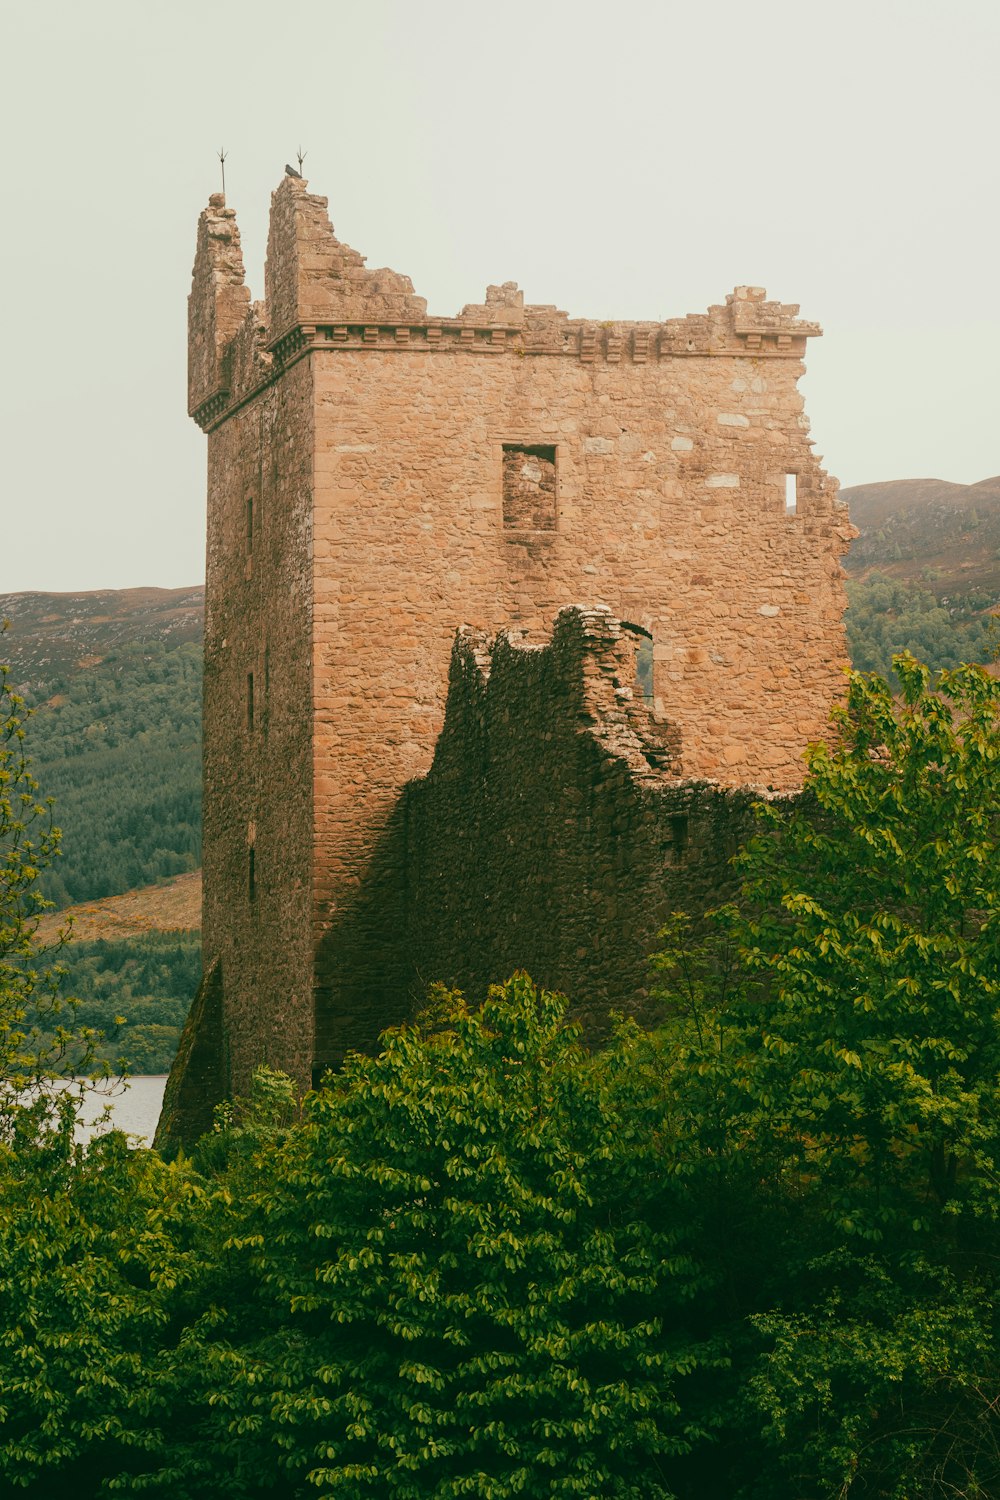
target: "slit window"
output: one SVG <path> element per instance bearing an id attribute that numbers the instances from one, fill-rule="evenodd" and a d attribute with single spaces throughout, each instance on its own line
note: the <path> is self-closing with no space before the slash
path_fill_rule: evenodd
<path id="1" fill-rule="evenodd" d="M 687 850 L 689 834 L 689 820 L 687 814 L 678 814 L 672 816 L 670 820 L 673 851 L 678 858 Z"/>
<path id="2" fill-rule="evenodd" d="M 250 732 L 254 727 L 254 674 L 251 672 L 247 674 L 247 727 Z"/>
<path id="3" fill-rule="evenodd" d="M 652 706 L 654 699 L 654 671 L 653 642 L 651 637 L 643 635 L 639 638 L 637 650 L 637 682 L 641 690 L 644 701 L 648 706 Z"/>
<path id="4" fill-rule="evenodd" d="M 503 524 L 505 528 L 519 530 L 554 530 L 556 526 L 556 451 L 554 446 L 536 445 L 502 444 L 503 477 Z"/>
<path id="5" fill-rule="evenodd" d="M 652 707 L 654 700 L 654 665 L 653 638 L 645 628 L 623 619 L 621 623 L 623 628 L 636 637 L 636 673 L 635 682 L 647 707 Z"/>
<path id="6" fill-rule="evenodd" d="M 256 875 L 255 848 L 252 844 L 248 849 L 247 876 L 247 887 L 248 899 L 251 903 L 255 902 L 257 893 L 256 882 Z"/>
<path id="7" fill-rule="evenodd" d="M 798 500 L 797 489 L 797 473 L 786 473 L 785 478 L 785 514 L 791 516 L 797 515 L 797 504 Z"/>
<path id="8" fill-rule="evenodd" d="M 252 554 L 254 537 L 254 502 L 252 497 L 248 497 L 246 501 L 246 514 L 245 518 L 246 532 L 246 551 L 248 556 Z"/>

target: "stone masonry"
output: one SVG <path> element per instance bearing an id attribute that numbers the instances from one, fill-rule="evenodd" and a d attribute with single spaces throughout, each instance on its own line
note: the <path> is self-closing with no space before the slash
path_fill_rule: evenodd
<path id="1" fill-rule="evenodd" d="M 288 176 L 273 195 L 263 303 L 250 301 L 234 212 L 215 194 L 200 221 L 189 314 L 191 414 L 209 436 L 205 723 L 205 951 L 217 1020 L 199 1061 L 202 1094 L 243 1088 L 261 1060 L 307 1081 L 353 1046 L 368 1045 L 402 1006 L 398 961 L 357 940 L 356 912 L 369 898 L 377 860 L 399 819 L 404 786 L 429 771 L 442 723 L 455 627 L 541 644 L 566 606 L 602 607 L 652 638 L 654 715 L 672 724 L 674 772 L 723 787 L 796 787 L 805 743 L 822 735 L 845 666 L 841 556 L 853 533 L 836 489 L 813 455 L 798 388 L 806 339 L 821 330 L 757 288 L 743 286 L 705 314 L 639 323 L 577 321 L 554 307 L 527 305 L 513 282 L 487 289 L 485 301 L 450 318 L 430 316 L 405 275 L 374 269 L 333 235 L 324 200 Z"/>

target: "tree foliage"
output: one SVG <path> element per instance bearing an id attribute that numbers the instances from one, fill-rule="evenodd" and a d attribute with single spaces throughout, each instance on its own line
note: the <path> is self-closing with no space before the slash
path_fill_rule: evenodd
<path id="1" fill-rule="evenodd" d="M 668 1076 L 699 1163 L 711 1162 L 731 1212 L 751 1200 L 753 1222 L 770 1228 L 770 1247 L 751 1270 L 756 1292 L 742 1309 L 743 1381 L 728 1418 L 756 1458 L 756 1475 L 734 1484 L 734 1493 L 777 1500 L 796 1495 L 985 1497 L 1000 1490 L 1000 1354 L 996 1325 L 1000 1207 L 1000 892 L 996 779 L 1000 755 L 1000 683 L 975 666 L 940 675 L 933 694 L 926 669 L 904 655 L 894 661 L 904 698 L 896 704 L 884 680 L 853 677 L 835 744 L 812 747 L 805 798 L 761 808 L 762 828 L 742 855 L 743 893 L 739 905 L 718 914 L 720 935 L 712 949 L 695 958 L 677 940 L 660 959 L 675 1017 L 662 1036 Z"/>
<path id="2" fill-rule="evenodd" d="M 24 746 L 27 712 L 22 699 L 9 688 L 6 668 L 0 664 L 0 1139 L 12 1132 L 26 1102 L 44 1093 L 48 1078 L 61 1071 L 69 1058 L 79 1073 L 95 1071 L 98 1034 L 77 1021 L 75 1001 L 62 995 L 57 959 L 65 941 L 64 935 L 47 948 L 37 941 L 38 920 L 47 905 L 40 888 L 41 876 L 59 854 L 61 832 L 54 822 L 52 800 L 41 798 Z"/>
<path id="3" fill-rule="evenodd" d="M 666 1496 L 657 1469 L 697 1438 L 678 1394 L 691 1372 L 714 1361 L 711 1350 L 672 1327 L 670 1313 L 691 1292 L 691 1268 L 678 1252 L 676 1230 L 635 1212 L 649 1191 L 648 1162 L 623 1150 L 622 1120 L 601 1075 L 589 1066 L 560 1000 L 515 977 L 476 1011 L 447 995 L 430 1025 L 394 1032 L 377 1060 L 351 1059 L 342 1082 L 311 1100 L 305 1120 L 270 1163 L 254 1269 L 277 1322 L 269 1344 L 266 1378 L 232 1385 L 227 1402 L 274 1453 L 288 1444 L 288 1475 L 327 1494 L 423 1496 Z"/>
<path id="4" fill-rule="evenodd" d="M 811 752 L 808 800 L 788 814 L 768 810 L 767 831 L 753 840 L 743 858 L 747 895 L 759 909 L 742 930 L 748 967 L 768 982 L 765 1047 L 772 1036 L 782 1038 L 776 1068 L 788 1111 L 807 1110 L 817 1139 L 855 1146 L 851 1181 L 880 1189 L 856 1227 L 874 1239 L 899 1215 L 915 1214 L 924 1199 L 956 1207 L 998 1175 L 995 1086 L 1000 1066 L 1000 865 L 997 861 L 1000 690 L 995 679 L 974 666 L 941 675 L 938 693 L 929 692 L 929 673 L 911 658 L 896 657 L 903 702 L 897 707 L 884 682 L 855 677 L 840 717 L 841 737 L 834 751 L 819 744 Z"/>
<path id="5" fill-rule="evenodd" d="M 298 1114 L 289 1084 L 264 1073 L 249 1112 L 226 1116 L 199 1156 L 203 1176 L 184 1160 L 168 1165 L 104 1145 L 64 1175 L 56 1206 L 45 1186 L 16 1194 L 22 1228 L 6 1246 L 17 1279 L 30 1288 L 30 1339 L 38 1354 L 17 1411 L 0 1424 L 0 1472 L 12 1483 L 65 1483 L 81 1495 L 123 1488 L 175 1495 L 623 1496 L 668 1497 L 665 1468 L 704 1437 L 681 1394 L 693 1378 L 709 1376 L 721 1360 L 713 1343 L 684 1326 L 698 1278 L 668 1217 L 641 1210 L 663 1191 L 656 1155 L 635 1149 L 616 1068 L 595 1068 L 565 1018 L 565 1002 L 516 977 L 477 1010 L 445 993 L 422 1025 L 389 1033 L 377 1059 L 353 1058 L 335 1084 L 309 1097 Z M 75 1298 L 59 1290 L 68 1275 Z"/>

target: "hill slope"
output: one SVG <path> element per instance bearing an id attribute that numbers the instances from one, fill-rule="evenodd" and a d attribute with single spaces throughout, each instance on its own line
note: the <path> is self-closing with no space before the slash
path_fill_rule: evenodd
<path id="1" fill-rule="evenodd" d="M 846 621 L 851 659 L 856 668 L 889 674 L 892 654 L 906 648 L 934 668 L 955 666 L 961 661 L 989 661 L 998 639 L 992 620 L 1000 605 L 1000 480 L 1000 476 L 966 486 L 933 479 L 904 480 L 854 487 L 842 491 L 859 532 L 847 558 L 849 608 Z"/>
<path id="2" fill-rule="evenodd" d="M 202 871 L 197 871 L 176 876 L 156 884 L 98 900 L 85 902 L 45 914 L 39 922 L 37 935 L 40 942 L 50 944 L 70 925 L 74 943 L 102 940 L 117 941 L 146 936 L 150 933 L 183 931 L 197 934 L 201 923 Z"/>
<path id="3" fill-rule="evenodd" d="M 60 906 L 119 893 L 197 868 L 200 861 L 200 762 L 203 588 L 173 590 L 141 589 L 73 594 L 19 594 L 0 596 L 0 614 L 11 622 L 0 643 L 0 657 L 10 664 L 10 681 L 35 711 L 25 744 L 43 795 L 55 797 L 64 855 L 44 880 L 45 893 Z"/>
<path id="4" fill-rule="evenodd" d="M 3 636 L 2 656 L 11 668 L 11 682 L 18 687 L 40 686 L 88 670 L 120 648 L 143 642 L 172 648 L 188 642 L 201 644 L 204 630 L 204 587 L 179 589 L 140 588 L 69 593 L 20 593 L 0 595 L 0 619 L 9 619 L 11 628 Z"/>
<path id="5" fill-rule="evenodd" d="M 864 577 L 874 570 L 909 583 L 927 586 L 940 598 L 954 594 L 987 593 L 995 603 L 1000 599 L 1000 476 L 966 486 L 925 479 L 893 481 L 849 488 L 840 492 L 849 505 L 851 517 L 860 533 L 850 550 L 846 565 L 851 576 Z"/>

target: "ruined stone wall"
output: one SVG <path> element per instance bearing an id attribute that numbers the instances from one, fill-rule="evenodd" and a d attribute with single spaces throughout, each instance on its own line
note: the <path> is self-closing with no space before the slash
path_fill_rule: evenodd
<path id="1" fill-rule="evenodd" d="M 634 324 L 574 321 L 554 308 L 528 306 L 510 282 L 453 318 L 431 318 L 405 275 L 375 269 L 332 235 L 324 201 L 288 177 L 274 195 L 264 304 L 249 304 L 228 209 L 214 199 L 200 233 L 192 306 L 192 413 L 211 436 L 209 616 L 225 614 L 206 698 L 206 930 L 225 958 L 223 1007 L 242 1059 L 231 1073 L 241 1083 L 261 1035 L 271 1035 L 270 1059 L 302 1076 L 306 1053 L 321 1067 L 367 1028 L 371 1005 L 394 1006 L 407 961 L 387 917 L 376 941 L 357 942 L 356 912 L 378 886 L 388 913 L 414 873 L 378 855 L 398 843 L 404 785 L 428 770 L 442 723 L 452 634 L 459 623 L 491 632 L 516 625 L 543 642 L 561 608 L 581 600 L 642 626 L 653 638 L 656 707 L 676 725 L 683 751 L 674 769 L 731 785 L 795 786 L 805 742 L 822 734 L 845 657 L 840 556 L 852 534 L 835 488 L 813 456 L 797 387 L 806 338 L 820 330 L 756 288 L 742 288 L 705 315 Z M 280 675 L 290 714 L 281 742 L 236 734 L 239 692 L 269 641 L 271 689 Z M 253 465 L 272 475 L 275 556 L 245 578 L 239 522 Z M 249 825 L 256 827 L 258 882 L 272 870 L 275 885 L 250 913 L 236 849 L 246 858 Z M 304 946 L 318 953 L 316 1034 L 300 1022 Z M 281 951 L 281 978 L 260 994 L 258 958 Z M 264 830 L 288 819 L 288 846 L 264 851 Z M 312 934 L 287 944 L 303 901 L 311 912 Z M 293 1024 L 284 1025 L 281 985 L 292 993 Z M 786 476 L 795 475 L 796 511 L 786 510 Z M 242 296 L 243 323 L 226 344 Z"/>
<path id="2" fill-rule="evenodd" d="M 430 772 L 407 786 L 386 832 L 372 851 L 367 882 L 349 912 L 339 945 L 320 944 L 319 975 L 337 952 L 381 952 L 383 985 L 341 987 L 348 998 L 328 1039 L 334 1065 L 348 1048 L 371 1049 L 380 1029 L 405 1017 L 434 980 L 458 987 L 474 999 L 521 967 L 539 983 L 565 993 L 592 1040 L 606 1032 L 610 1010 L 623 1010 L 649 1023 L 657 1014 L 648 992 L 649 955 L 670 912 L 686 910 L 697 916 L 732 893 L 734 878 L 728 862 L 749 827 L 752 794 L 677 776 L 678 736 L 649 715 L 636 680 L 636 638 L 605 610 L 569 610 L 560 613 L 550 645 L 531 646 L 518 631 L 492 639 L 481 632 L 460 631 L 452 655 L 446 715 Z"/>
<path id="3" fill-rule="evenodd" d="M 670 912 L 685 910 L 697 916 L 733 893 L 734 879 L 728 862 L 750 825 L 751 794 L 677 776 L 677 735 L 651 718 L 636 681 L 636 641 L 607 610 L 570 610 L 560 613 L 550 644 L 534 648 L 503 633 L 494 642 L 467 632 L 456 642 L 445 725 L 431 771 L 409 794 L 406 847 L 408 939 L 417 992 L 427 978 L 443 979 L 476 996 L 521 967 L 542 985 L 565 993 L 591 1039 L 606 1033 L 609 1012 L 618 1008 L 649 1022 L 656 1017 L 648 997 L 649 955 Z"/>
<path id="4" fill-rule="evenodd" d="M 199 220 L 188 317 L 188 402 L 191 415 L 204 410 L 215 397 L 218 410 L 231 388 L 230 351 L 247 315 L 251 295 L 246 287 L 240 237 L 234 211 L 227 207 L 223 194 L 213 194 Z"/>

